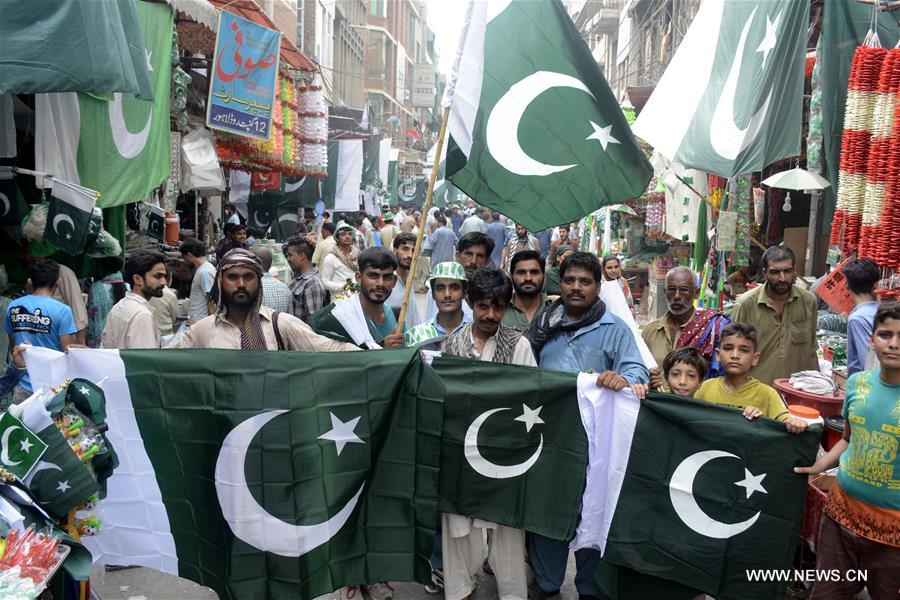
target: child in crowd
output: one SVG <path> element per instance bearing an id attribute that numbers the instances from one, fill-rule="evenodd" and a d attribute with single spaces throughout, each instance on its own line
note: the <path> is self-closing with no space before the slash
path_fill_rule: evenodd
<path id="1" fill-rule="evenodd" d="M 742 409 L 745 417 L 749 420 L 762 416 L 785 422 L 786 428 L 790 433 L 799 433 L 807 428 L 806 421 L 790 416 L 784 403 L 776 390 L 756 379 L 749 376 L 749 371 L 760 361 L 760 354 L 757 350 L 757 331 L 752 325 L 733 321 L 723 329 L 720 336 L 720 345 L 718 349 L 718 356 L 726 375 L 705 381 L 696 393 L 696 398 L 718 404 Z"/>
<path id="2" fill-rule="evenodd" d="M 692 398 L 700 388 L 708 367 L 707 362 L 700 354 L 696 348 L 681 348 L 668 353 L 663 362 L 664 376 L 668 386 L 672 393 Z"/>
<path id="3" fill-rule="evenodd" d="M 871 343 L 880 364 L 880 369 L 860 371 L 848 378 L 842 414 L 846 422 L 843 437 L 827 454 L 819 456 L 811 467 L 795 467 L 796 474 L 818 474 L 840 463 L 836 484 L 832 486 L 826 500 L 818 537 L 816 570 L 820 573 L 832 571 L 844 573 L 857 568 L 866 569 L 867 578 L 838 578 L 834 581 L 816 581 L 809 599 L 852 598 L 865 587 L 871 600 L 896 600 L 900 582 L 900 496 L 897 489 L 900 472 L 900 453 L 896 452 L 900 438 L 900 302 L 882 304 L 875 314 Z"/>

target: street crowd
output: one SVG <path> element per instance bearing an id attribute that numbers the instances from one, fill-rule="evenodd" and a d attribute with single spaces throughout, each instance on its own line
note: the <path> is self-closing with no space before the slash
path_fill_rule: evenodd
<path id="1" fill-rule="evenodd" d="M 124 349 L 172 347 L 330 352 L 416 347 L 474 359 L 563 371 L 596 373 L 598 386 L 631 391 L 641 398 L 653 389 L 739 409 L 748 420 L 763 416 L 781 421 L 789 433 L 804 431 L 808 421 L 792 416 L 772 383 L 802 370 L 818 370 L 816 333 L 817 297 L 796 284 L 796 258 L 788 247 L 771 247 L 761 255 L 761 283 L 740 296 L 731 315 L 695 306 L 700 291 L 697 274 L 682 265 L 669 271 L 665 280 L 666 313 L 645 325 L 640 335 L 658 366 L 647 369 L 634 330 L 600 299 L 601 286 L 617 286 L 631 310 L 635 305 L 619 258 L 578 251 L 576 224 L 532 233 L 483 208 L 428 211 L 423 257 L 413 266 L 419 215 L 387 212 L 377 221 L 360 213 L 301 225 L 281 248 L 294 276 L 284 283 L 269 274 L 274 258 L 229 206 L 222 240 L 213 249 L 194 238 L 180 244 L 181 259 L 194 271 L 185 315 L 179 315 L 177 294 L 170 288 L 172 264 L 161 251 L 135 251 L 126 259 L 103 259 L 104 276 L 94 283 L 84 303 L 73 271 L 49 259 L 33 260 L 27 268 L 31 293 L 9 304 L 4 325 L 16 350 L 0 382 L 0 391 L 19 403 L 33 393 L 22 359 L 23 344 L 64 350 L 72 345 Z M 896 598 L 900 560 L 900 502 L 897 484 L 900 462 L 896 451 L 883 459 L 885 468 L 870 479 L 852 476 L 876 445 L 882 427 L 896 421 L 900 399 L 900 304 L 878 304 L 874 292 L 881 272 L 866 259 L 851 262 L 845 271 L 855 307 L 849 316 L 848 380 L 843 415 L 847 422 L 842 442 L 796 473 L 815 474 L 840 464 L 837 483 L 827 502 L 819 539 L 817 569 L 865 567 L 872 599 Z M 569 553 L 568 543 L 460 515 L 442 514 L 432 557 L 432 582 L 426 589 L 459 600 L 473 593 L 474 573 L 483 568 L 496 577 L 500 598 L 543 599 L 560 593 Z M 594 549 L 577 550 L 575 584 L 581 599 L 604 597 L 593 577 L 601 555 Z M 811 598 L 849 598 L 859 582 L 816 582 Z M 392 597 L 389 583 L 343 589 L 344 598 L 363 593 L 375 600 Z M 426 295 L 424 315 L 411 295 L 400 320 L 406 283 Z M 526 579 L 526 552 L 535 577 Z M 490 540 L 487 557 L 482 540 L 486 529 Z"/>

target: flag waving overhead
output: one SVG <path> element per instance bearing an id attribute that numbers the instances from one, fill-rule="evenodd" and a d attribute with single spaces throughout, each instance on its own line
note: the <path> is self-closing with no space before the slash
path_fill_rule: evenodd
<path id="1" fill-rule="evenodd" d="M 624 116 L 598 66 L 560 1 L 511 1 L 471 2 L 453 73 L 443 103 L 450 108 L 447 176 L 464 193 L 535 231 L 578 219 L 602 206 L 641 195 L 653 170 L 635 142 Z"/>
<path id="2" fill-rule="evenodd" d="M 727 177 L 759 170 L 778 159 L 799 154 L 800 146 L 804 70 L 809 7 L 809 0 L 704 0 L 685 37 L 633 127 L 636 134 L 674 163 Z"/>

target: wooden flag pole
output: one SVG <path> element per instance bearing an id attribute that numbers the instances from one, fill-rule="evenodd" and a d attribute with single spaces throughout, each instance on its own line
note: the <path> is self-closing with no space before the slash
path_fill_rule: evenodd
<path id="1" fill-rule="evenodd" d="M 424 204 L 422 210 L 413 256 L 405 285 L 397 327 L 394 333 L 401 333 L 406 315 L 417 267 L 425 232 L 427 215 L 430 209 L 433 191 L 439 168 L 440 160 L 443 148 L 449 115 L 449 107 L 445 107 L 443 114 L 431 174 Z"/>

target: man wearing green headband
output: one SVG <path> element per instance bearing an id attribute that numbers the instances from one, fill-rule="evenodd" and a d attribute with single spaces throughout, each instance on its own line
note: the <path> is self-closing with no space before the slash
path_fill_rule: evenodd
<path id="1" fill-rule="evenodd" d="M 471 321 L 471 317 L 464 314 L 462 306 L 467 290 L 467 279 L 464 268 L 458 262 L 443 262 L 436 264 L 428 281 L 431 289 L 431 294 L 438 311 L 432 320 L 421 324 L 408 330 L 405 334 L 404 339 L 406 347 L 417 346 L 430 350 L 440 350 L 446 337 L 457 331 L 463 325 Z"/>

